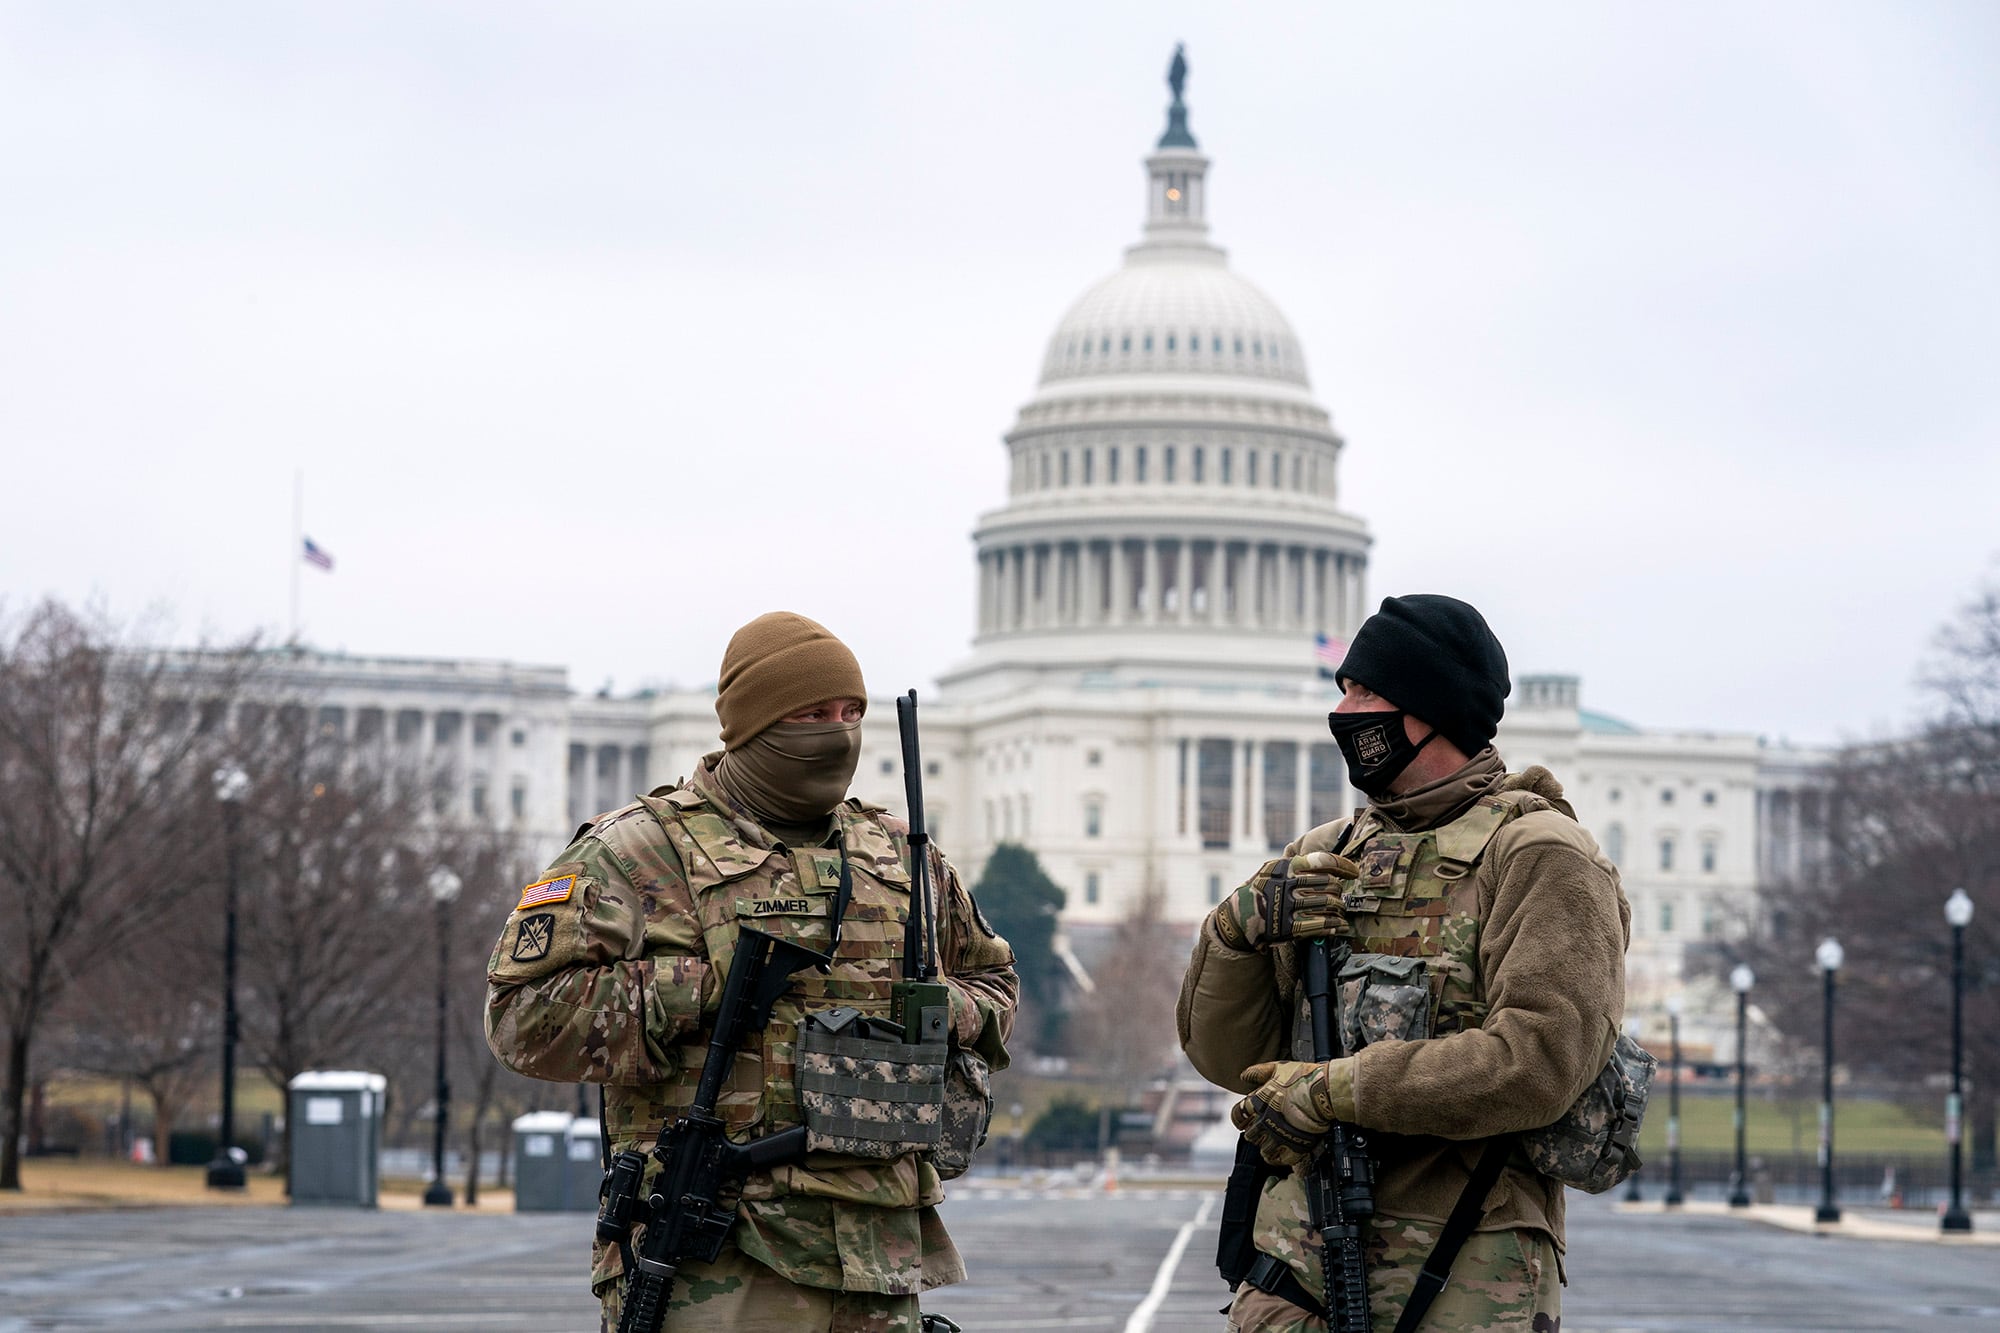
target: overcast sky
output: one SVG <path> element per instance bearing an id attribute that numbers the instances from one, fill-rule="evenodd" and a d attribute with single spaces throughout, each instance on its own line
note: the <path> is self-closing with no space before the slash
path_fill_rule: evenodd
<path id="1" fill-rule="evenodd" d="M 1045 341 L 1069 303 L 1118 263 L 1143 216 L 1142 157 L 1162 129 L 1172 43 L 1188 43 L 1190 125 L 1212 159 L 1210 218 L 1235 267 L 1274 295 L 1302 338 L 1315 391 L 1344 437 L 1342 503 L 1373 525 L 1371 592 L 1452 591 L 1485 609 L 1519 670 L 1580 673 L 1587 705 L 1642 723 L 1834 741 L 1908 726 L 1922 705 L 1914 677 L 1936 625 L 2000 568 L 2000 4 L 1213 5 L 91 4 L 0 5 L 0 603 L 94 598 L 122 617 L 166 607 L 185 637 L 287 631 L 294 469 L 305 469 L 306 531 L 338 560 L 333 575 L 305 570 L 305 637 L 353 653 L 486 657 L 567 665 L 577 689 L 711 682 L 726 634 L 756 611 L 786 606 L 820 618 L 853 643 L 877 692 L 924 682 L 964 654 L 973 623 L 972 525 L 1005 497 L 1003 433 L 1034 386 Z"/>

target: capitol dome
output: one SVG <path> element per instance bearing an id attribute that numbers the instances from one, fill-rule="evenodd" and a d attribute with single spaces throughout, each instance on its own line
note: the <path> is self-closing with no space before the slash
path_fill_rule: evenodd
<path id="1" fill-rule="evenodd" d="M 1153 373 L 1242 376 L 1278 380 L 1304 387 L 1309 383 L 1296 335 L 1274 301 L 1253 284 L 1229 269 L 1219 248 L 1183 246 L 1136 247 L 1127 265 L 1097 284 L 1071 307 L 1048 344 L 1040 382 L 1104 374 Z"/>
<path id="2" fill-rule="evenodd" d="M 1208 160 L 1189 129 L 1182 89 L 1186 66 L 1176 57 L 1167 129 L 1145 160 L 1147 201 L 1143 236 L 1126 250 L 1124 264 L 1072 304 L 1047 344 L 1038 385 L 1004 438 L 1010 460 L 1008 502 L 978 521 L 979 621 L 972 660 L 945 679 L 968 692 L 1003 690 L 1024 676 L 1081 671 L 1092 680 L 1270 683 L 1314 680 L 1316 640 L 1346 639 L 1364 615 L 1367 526 L 1339 507 L 1338 462 L 1344 443 L 1311 392 L 1300 340 L 1274 300 L 1231 269 L 1206 222 Z"/>

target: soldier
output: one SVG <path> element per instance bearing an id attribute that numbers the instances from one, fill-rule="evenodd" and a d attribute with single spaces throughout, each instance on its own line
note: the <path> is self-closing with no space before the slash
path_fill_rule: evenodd
<path id="1" fill-rule="evenodd" d="M 1300 1164 L 1336 1120 L 1356 1127 L 1375 1153 L 1375 1213 L 1365 1245 L 1373 1329 L 1389 1333 L 1490 1140 L 1556 1122 L 1607 1064 L 1620 1027 L 1629 912 L 1615 869 L 1577 821 L 1555 778 L 1539 765 L 1510 775 L 1492 744 L 1510 685 L 1504 650 L 1475 608 L 1447 596 L 1388 597 L 1359 630 L 1336 675 L 1344 694 L 1328 721 L 1354 786 L 1370 798 L 1364 811 L 1306 833 L 1213 910 L 1200 928 L 1177 1015 L 1182 1046 L 1204 1077 L 1245 1095 L 1232 1120 L 1274 1167 Z M 1430 1330 L 1557 1330 L 1564 1236 L 1563 1187 L 1512 1153 L 1492 1190 L 1467 1207 L 1476 1225 L 1422 1326 Z M 1322 1245 L 1309 1226 L 1300 1177 L 1283 1171 L 1264 1180 L 1254 1206 L 1255 1259 L 1229 1310 L 1229 1329 L 1296 1333 L 1324 1328 Z M 1336 982 L 1340 1058 L 1314 1063 L 1300 982 L 1301 941 L 1330 936 L 1351 950 Z"/>
<path id="2" fill-rule="evenodd" d="M 826 951 L 837 927 L 839 947 L 829 973 L 802 971 L 765 1030 L 741 1049 L 718 1106 L 732 1138 L 749 1141 L 802 1123 L 794 1050 L 801 1017 L 837 1005 L 880 1016 L 899 971 L 912 880 L 903 821 L 846 794 L 859 759 L 866 694 L 859 665 L 847 647 L 819 624 L 792 613 L 767 613 L 737 631 L 723 656 L 716 703 L 724 748 L 703 758 L 688 782 L 664 787 L 594 820 L 520 898 L 490 956 L 488 1042 L 503 1065 L 535 1078 L 601 1083 L 610 1147 L 649 1149 L 667 1122 L 690 1103 L 739 923 Z M 729 1242 L 715 1265 L 686 1264 L 675 1279 L 667 1327 L 918 1331 L 918 1292 L 963 1279 L 963 1264 L 934 1210 L 944 1193 L 931 1157 L 891 1146 L 873 1159 L 823 1151 L 749 1176 Z M 1001 1069 L 1019 990 L 1009 946 L 991 929 L 948 863 L 931 853 L 952 1055 Z M 590 1279 L 609 1331 L 618 1327 L 625 1261 L 620 1245 L 597 1242 Z M 851 890 L 840 922 L 829 921 L 844 869 Z"/>

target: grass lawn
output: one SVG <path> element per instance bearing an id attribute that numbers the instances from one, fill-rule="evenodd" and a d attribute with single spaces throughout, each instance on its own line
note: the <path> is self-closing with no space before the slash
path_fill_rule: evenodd
<path id="1" fill-rule="evenodd" d="M 1835 1089 L 1834 1132 L 1837 1151 L 1889 1154 L 1943 1154 L 1945 1150 L 1941 1105 L 1931 1116 L 1914 1118 L 1901 1105 L 1875 1100 L 1844 1100 Z M 1818 1098 L 1767 1099 L 1752 1088 L 1746 1107 L 1746 1137 L 1749 1152 L 1813 1152 L 1817 1145 Z M 1734 1145 L 1733 1095 L 1690 1094 L 1684 1087 L 1681 1108 L 1681 1143 L 1687 1150 L 1731 1150 Z M 1663 1081 L 1655 1084 L 1640 1139 L 1641 1152 L 1648 1156 L 1664 1153 L 1670 1091 Z"/>
<path id="2" fill-rule="evenodd" d="M 99 1159 L 28 1158 L 21 1163 L 22 1193 L 0 1193 L 0 1214 L 49 1208 L 123 1205 L 211 1204 L 221 1206 L 284 1204 L 283 1181 L 252 1170 L 243 1191 L 211 1191 L 206 1188 L 204 1166 L 153 1166 Z"/>
<path id="3" fill-rule="evenodd" d="M 22 1192 L 0 1194 L 0 1216 L 43 1210 L 105 1207 L 286 1205 L 282 1179 L 251 1168 L 243 1191 L 211 1191 L 206 1187 L 204 1166 L 155 1166 L 99 1159 L 31 1158 L 22 1162 Z M 428 1182 L 420 1179 L 388 1178 L 379 1182 L 378 1198 L 383 1208 L 416 1208 Z M 513 1194 L 486 1181 L 481 1188 L 479 1211 L 512 1211 Z M 463 1178 L 451 1180 L 456 1208 L 464 1210 Z"/>

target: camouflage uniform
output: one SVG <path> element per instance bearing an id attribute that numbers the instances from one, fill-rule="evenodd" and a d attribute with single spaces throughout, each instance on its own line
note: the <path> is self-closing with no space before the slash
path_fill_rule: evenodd
<path id="1" fill-rule="evenodd" d="M 891 984 L 898 978 L 911 883 L 903 823 L 870 804 L 848 799 L 833 812 L 833 846 L 787 850 L 729 803 L 714 784 L 711 754 L 687 785 L 665 787 L 589 825 L 512 912 L 490 959 L 488 1042 L 504 1065 L 535 1078 L 603 1083 L 611 1149 L 650 1148 L 661 1128 L 691 1103 L 713 1012 L 741 923 L 824 950 L 830 943 L 830 907 L 844 856 L 852 873 L 852 899 L 842 923 L 839 956 L 830 974 L 801 972 L 765 1031 L 740 1050 L 716 1108 L 735 1138 L 762 1137 L 802 1122 L 794 1080 L 796 1030 L 802 1015 L 841 1004 L 886 1015 Z M 720 1325 L 776 1303 L 789 1311 L 773 1327 L 912 1328 L 918 1291 L 963 1279 L 963 1264 L 934 1212 L 944 1193 L 935 1168 L 915 1154 L 884 1161 L 815 1153 L 800 1163 L 752 1175 L 743 1188 L 740 1220 L 718 1266 L 689 1265 L 675 1284 L 674 1310 L 701 1304 L 701 1326 Z M 940 958 L 951 992 L 952 1043 L 1002 1069 L 1018 990 L 1011 950 L 989 927 L 948 863 L 934 854 Z M 615 1326 L 624 1272 L 618 1247 L 595 1244 L 591 1283 Z M 833 1323 L 804 1321 L 759 1271 L 808 1290 L 797 1296 Z M 824 1294 L 849 1293 L 835 1308 Z"/>
<path id="2" fill-rule="evenodd" d="M 1340 848 L 1360 869 L 1343 896 L 1350 950 L 1392 960 L 1369 978 L 1400 985 L 1401 959 L 1423 960 L 1407 980 L 1418 987 L 1415 1011 L 1430 1022 L 1429 1040 L 1407 1040 L 1394 1006 L 1360 1005 L 1371 1045 L 1355 1060 L 1336 1060 L 1330 1081 L 1343 1118 L 1366 1128 L 1377 1166 L 1377 1212 L 1369 1236 L 1371 1309 L 1377 1330 L 1389 1331 L 1487 1136 L 1530 1129 L 1554 1120 L 1602 1066 L 1617 1032 L 1627 909 L 1613 869 L 1582 830 L 1546 769 L 1509 777 L 1490 747 L 1465 767 L 1441 817 L 1394 822 L 1378 808 L 1315 830 L 1286 849 L 1288 857 Z M 1424 1324 L 1427 1329 L 1538 1331 L 1558 1328 L 1563 1189 L 1514 1154 L 1486 1203 L 1486 1212 Z M 1197 1068 L 1213 1081 L 1248 1093 L 1238 1071 L 1254 1062 L 1312 1059 L 1309 1011 L 1293 946 L 1230 954 L 1206 924 L 1181 995 L 1181 1039 Z M 1257 1250 L 1284 1261 L 1307 1292 L 1322 1291 L 1321 1248 L 1309 1225 L 1301 1178 L 1287 1173 L 1266 1183 L 1253 1232 Z M 1490 978 L 1511 967 L 1509 1000 L 1523 1008 L 1506 1018 L 1519 1050 L 1466 1049 L 1461 1056 L 1412 1065 L 1411 1054 L 1496 1022 Z M 1323 1322 L 1246 1284 L 1231 1307 L 1231 1329 L 1318 1330 Z M 1351 1028 L 1358 981 L 1343 968 L 1341 1022 Z M 1510 920 L 1493 922 L 1496 896 L 1508 897 Z M 1576 975 L 1564 973 L 1573 950 Z"/>

